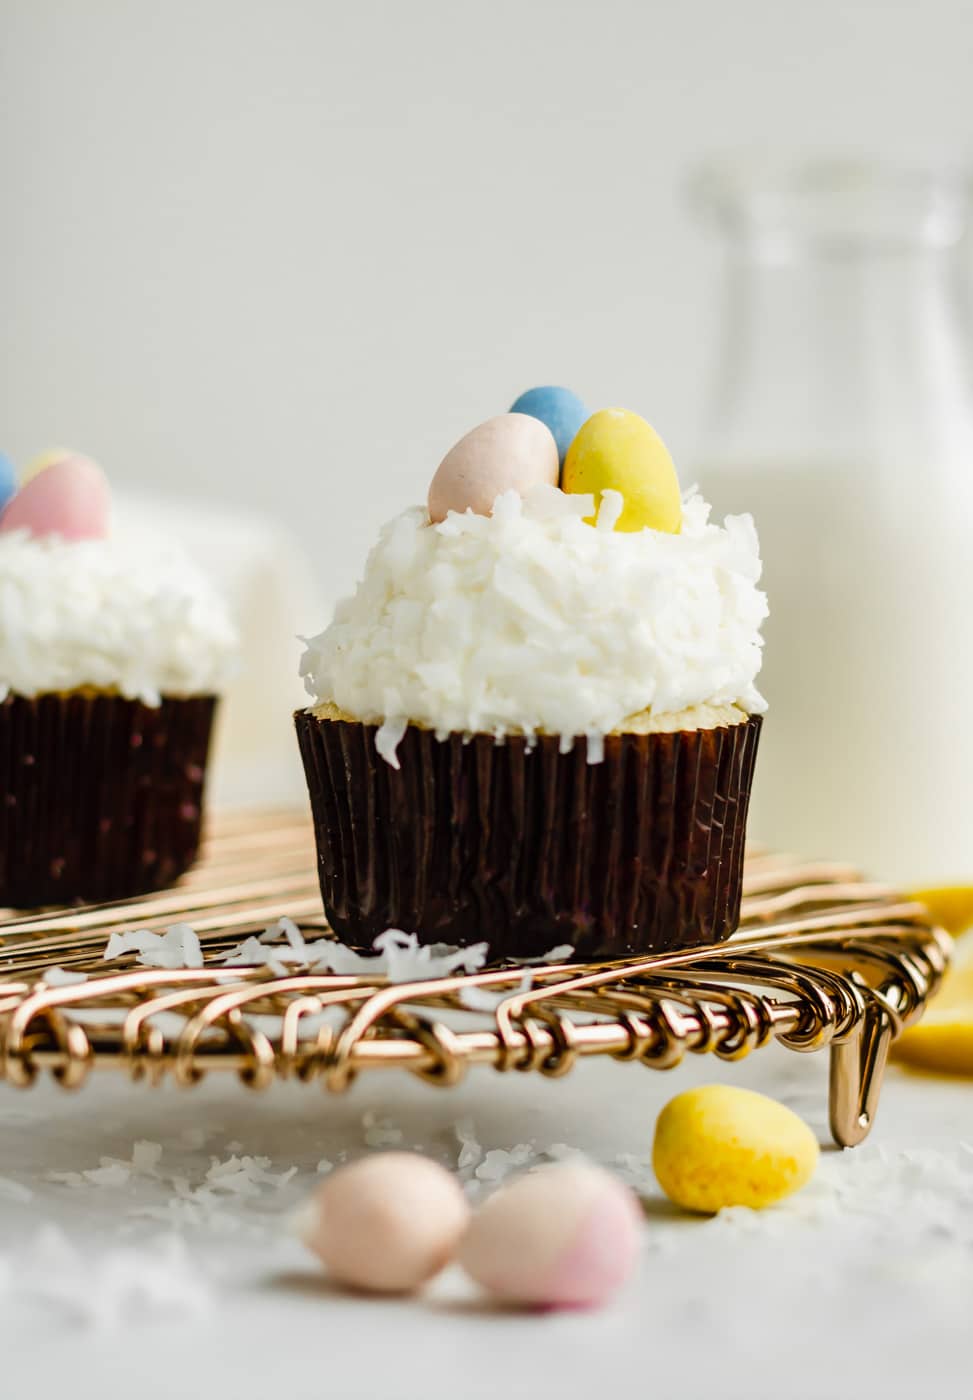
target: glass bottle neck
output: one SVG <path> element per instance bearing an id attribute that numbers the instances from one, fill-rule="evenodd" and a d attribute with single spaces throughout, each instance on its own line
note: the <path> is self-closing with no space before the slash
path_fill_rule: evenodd
<path id="1" fill-rule="evenodd" d="M 735 239 L 728 246 L 724 271 L 723 329 L 710 419 L 705 431 L 702 459 L 749 464 L 802 454 L 809 459 L 869 463 L 961 460 L 968 470 L 973 452 L 968 346 L 962 299 L 962 266 L 955 247 L 915 245 L 877 248 L 861 242 L 830 251 L 770 248 Z"/>

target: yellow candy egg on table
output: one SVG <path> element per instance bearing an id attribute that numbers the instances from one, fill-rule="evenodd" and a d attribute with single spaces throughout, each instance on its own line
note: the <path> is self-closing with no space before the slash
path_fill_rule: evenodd
<path id="1" fill-rule="evenodd" d="M 604 490 L 617 490 L 624 498 L 624 508 L 614 528 L 631 533 L 647 528 L 677 534 L 681 528 L 682 506 L 678 478 L 671 458 L 662 440 L 648 422 L 633 412 L 615 408 L 596 411 L 581 427 L 567 451 L 561 478 L 561 489 L 572 494 L 594 494 L 598 506 Z"/>
<path id="2" fill-rule="evenodd" d="M 735 1205 L 762 1210 L 800 1189 L 812 1178 L 819 1156 L 819 1146 L 810 1128 L 789 1108 L 759 1093 L 731 1086 L 713 1085 L 685 1091 L 670 1101 L 658 1118 L 653 1149 L 653 1167 L 661 1188 L 669 1198 L 689 1211 L 711 1214 Z"/>

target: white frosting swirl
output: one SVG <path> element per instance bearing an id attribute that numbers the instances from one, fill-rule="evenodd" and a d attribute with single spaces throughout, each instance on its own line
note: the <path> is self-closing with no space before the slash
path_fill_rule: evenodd
<path id="1" fill-rule="evenodd" d="M 695 492 L 685 498 L 682 533 L 613 531 L 623 501 L 617 492 L 605 492 L 597 528 L 582 521 L 594 511 L 593 498 L 543 485 L 522 499 L 512 491 L 497 498 L 492 516 L 453 513 L 434 526 L 423 508 L 411 508 L 385 526 L 355 594 L 339 604 L 329 628 L 308 642 L 301 669 L 308 691 L 318 703 L 331 701 L 358 720 L 382 724 L 377 747 L 391 762 L 407 721 L 422 723 L 442 737 L 452 732 L 558 734 L 567 750 L 576 736 L 603 737 L 639 711 L 673 712 L 701 704 L 737 704 L 751 713 L 767 708 L 754 684 L 761 662 L 760 626 L 767 613 L 757 535 L 750 515 L 729 516 L 722 527 L 709 523 L 710 506 Z"/>
<path id="2" fill-rule="evenodd" d="M 0 700 L 10 692 L 27 696 L 91 687 L 158 705 L 162 696 L 204 695 L 219 691 L 233 670 L 237 636 L 225 606 L 203 573 L 179 552 L 167 547 L 147 551 L 143 542 L 116 540 L 68 542 L 58 537 L 36 538 L 24 530 L 0 534 Z"/>

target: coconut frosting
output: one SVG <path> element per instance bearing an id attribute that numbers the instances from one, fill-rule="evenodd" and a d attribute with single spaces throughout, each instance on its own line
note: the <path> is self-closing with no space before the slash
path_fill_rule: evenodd
<path id="1" fill-rule="evenodd" d="M 220 690 L 233 670 L 237 637 L 225 605 L 204 574 L 188 559 L 169 546 L 153 550 L 120 539 L 69 541 L 56 537 L 35 538 L 25 530 L 0 534 L 0 701 L 11 693 L 27 696 L 91 687 L 157 706 L 163 696 L 206 695 Z"/>
<path id="2" fill-rule="evenodd" d="M 595 509 L 593 497 L 541 485 L 522 498 L 512 490 L 498 497 L 491 516 L 452 513 L 434 525 L 423 508 L 411 508 L 384 526 L 355 594 L 339 603 L 330 626 L 307 643 L 300 672 L 316 705 L 330 702 L 359 721 L 380 724 L 376 746 L 395 765 L 395 749 L 409 721 L 438 733 L 557 734 L 565 752 L 580 735 L 596 741 L 642 711 L 662 715 L 708 705 L 761 713 L 767 706 L 755 686 L 762 653 L 761 623 L 767 614 L 766 597 L 758 587 L 762 568 L 756 531 L 750 515 L 728 516 L 722 527 L 710 521 L 710 507 L 696 491 L 686 493 L 681 533 L 614 531 L 623 502 L 618 492 L 605 491 L 595 528 L 584 521 Z M 601 745 L 593 742 L 588 755 L 597 757 Z"/>

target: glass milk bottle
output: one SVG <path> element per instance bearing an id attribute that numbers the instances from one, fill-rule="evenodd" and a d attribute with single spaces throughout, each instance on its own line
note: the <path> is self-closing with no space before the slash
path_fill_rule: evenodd
<path id="1" fill-rule="evenodd" d="M 697 204 L 723 236 L 724 282 L 716 382 L 697 464 L 698 481 L 719 512 L 751 510 L 760 529 L 770 607 L 762 685 L 770 706 L 761 742 L 751 826 L 754 837 L 800 853 L 852 860 L 879 878 L 904 881 L 973 877 L 973 413 L 970 334 L 962 304 L 968 188 L 956 175 L 842 164 L 812 164 L 773 170 L 714 164 L 700 173 L 693 187 Z"/>

